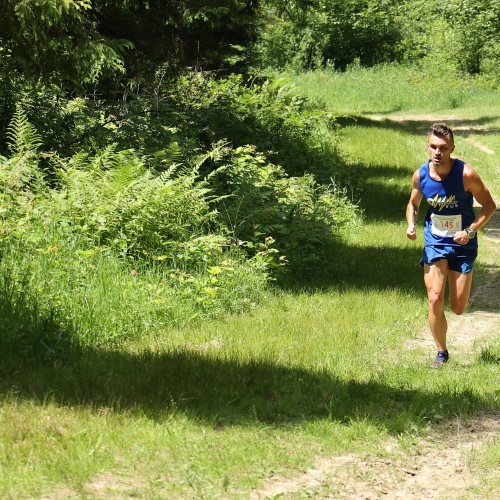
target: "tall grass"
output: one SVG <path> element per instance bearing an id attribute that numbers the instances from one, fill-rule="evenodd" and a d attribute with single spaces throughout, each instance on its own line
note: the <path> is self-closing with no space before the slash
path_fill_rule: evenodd
<path id="1" fill-rule="evenodd" d="M 228 253 L 225 258 L 231 267 L 216 273 L 197 276 L 171 271 L 171 276 L 166 275 L 164 268 L 124 261 L 111 253 L 104 251 L 85 252 L 77 240 L 57 240 L 55 245 L 35 247 L 13 243 L 2 248 L 0 287 L 2 295 L 0 306 L 4 320 L 2 346 L 7 336 L 14 345 L 13 349 L 18 348 L 17 341 L 35 346 L 42 337 L 45 343 L 63 343 L 87 345 L 115 345 L 127 338 L 138 338 L 150 330 L 164 329 L 166 325 L 177 325 L 198 319 L 244 310 L 252 307 L 266 295 L 268 287 L 266 277 L 251 266 L 242 265 Z M 2 355 L 0 362 L 8 361 Z"/>
<path id="2" fill-rule="evenodd" d="M 397 113 L 402 111 L 423 113 L 436 112 L 451 112 L 460 108 L 473 107 L 478 116 L 494 116 L 495 112 L 489 107 L 498 94 L 498 90 L 492 88 L 490 83 L 462 75 L 452 74 L 442 74 L 436 75 L 427 70 L 416 67 L 409 67 L 394 65 L 380 65 L 372 68 L 352 67 L 344 73 L 326 69 L 296 74 L 292 73 L 278 75 L 286 82 L 293 83 L 299 92 L 321 108 L 340 114 L 366 114 Z"/>

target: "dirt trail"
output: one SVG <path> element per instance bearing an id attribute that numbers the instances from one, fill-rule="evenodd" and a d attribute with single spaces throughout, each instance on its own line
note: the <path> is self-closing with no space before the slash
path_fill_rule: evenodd
<path id="1" fill-rule="evenodd" d="M 490 155 L 496 155 L 495 151 L 476 140 L 466 135 L 470 133 L 489 133 L 488 125 L 474 125 L 469 122 L 465 122 L 455 115 L 440 116 L 431 114 L 427 115 L 413 114 L 415 115 L 394 115 L 389 117 L 381 115 L 370 115 L 369 117 L 371 120 L 380 122 L 385 121 L 395 122 L 402 126 L 407 126 L 410 122 L 422 124 L 421 130 L 424 134 L 428 130 L 431 123 L 438 122 L 447 122 L 453 126 L 454 131 L 464 134 L 465 136 L 464 140 L 478 149 Z"/>
<path id="2" fill-rule="evenodd" d="M 258 500 L 268 498 L 297 498 L 305 495 L 316 498 L 374 499 L 384 498 L 419 499 L 473 499 L 498 498 L 498 493 L 481 487 L 481 479 L 474 471 L 474 456 L 483 446 L 499 441 L 500 431 L 500 412 L 477 416 L 474 420 L 464 421 L 460 419 L 440 425 L 436 424 L 428 438 L 421 439 L 409 450 L 404 450 L 395 438 L 389 439 L 380 454 L 349 454 L 331 457 L 317 457 L 314 467 L 290 478 L 273 477 L 259 490 L 253 492 L 251 499 Z M 481 258 L 484 271 L 475 275 L 469 312 L 459 317 L 449 315 L 449 348 L 455 362 L 463 365 L 472 364 L 481 350 L 500 330 L 500 273 L 497 260 Z M 500 247 L 500 211 L 497 211 L 481 234 L 481 245 L 493 247 L 492 255 L 498 255 Z M 407 349 L 417 349 L 424 353 L 433 353 L 435 348 L 429 332 L 427 327 L 417 337 L 407 342 Z M 444 117 L 416 115 L 390 118 L 403 126 L 408 121 L 441 121 Z M 500 482 L 500 466 L 489 472 Z M 485 150 L 483 145 L 469 142 L 490 155 L 496 152 Z M 370 117 L 376 121 L 387 117 Z M 455 120 L 445 117 L 450 122 Z"/>
<path id="3" fill-rule="evenodd" d="M 495 498 L 494 494 L 481 489 L 481 479 L 474 474 L 473 462 L 475 454 L 481 447 L 497 439 L 500 422 L 500 414 L 484 416 L 468 423 L 453 422 L 434 430 L 434 436 L 420 441 L 417 448 L 405 452 L 394 438 L 386 443 L 387 454 L 369 455 L 350 454 L 327 458 L 318 458 L 314 467 L 291 479 L 273 478 L 262 490 L 253 492 L 252 499 L 275 498 L 296 498 L 305 494 L 314 498 L 342 498 L 353 499 L 406 498 L 476 499 Z M 443 440 L 443 435 L 449 435 L 448 440 Z"/>
<path id="4" fill-rule="evenodd" d="M 498 431 L 500 424 L 500 413 L 493 415 L 483 416 L 467 423 L 455 422 L 450 423 L 435 436 L 421 441 L 409 451 L 405 451 L 395 439 L 387 442 L 386 447 L 387 454 L 371 455 L 350 454 L 326 458 L 318 458 L 314 467 L 293 478 L 273 478 L 262 490 L 254 492 L 250 498 L 257 500 L 277 497 L 282 498 L 297 498 L 305 495 L 315 498 L 369 499 L 438 499 L 475 499 L 496 498 L 494 491 L 490 493 L 481 488 L 481 480 L 474 472 L 473 464 L 475 453 L 484 445 L 498 439 Z M 447 440 L 443 440 L 444 431 L 450 436 Z"/>

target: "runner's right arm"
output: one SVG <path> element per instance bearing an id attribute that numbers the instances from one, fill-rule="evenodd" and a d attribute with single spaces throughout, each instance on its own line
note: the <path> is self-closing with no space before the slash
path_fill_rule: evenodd
<path id="1" fill-rule="evenodd" d="M 414 173 L 412 177 L 412 188 L 409 201 L 406 210 L 406 215 L 407 225 L 406 236 L 411 240 L 415 240 L 417 235 L 416 234 L 416 224 L 418 217 L 419 209 L 421 202 L 423 198 L 423 195 L 420 189 L 419 180 L 419 168 Z"/>

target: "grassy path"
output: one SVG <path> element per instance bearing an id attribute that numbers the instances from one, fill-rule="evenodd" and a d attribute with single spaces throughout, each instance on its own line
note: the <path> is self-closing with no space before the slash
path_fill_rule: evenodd
<path id="1" fill-rule="evenodd" d="M 345 117 L 339 141 L 347 165 L 363 189 L 358 194 L 366 214 L 362 229 L 340 244 L 332 257 L 336 265 L 324 275 L 320 289 L 280 293 L 249 314 L 195 324 L 187 328 L 150 333 L 148 337 L 111 351 L 88 349 L 70 353 L 64 361 L 31 360 L 8 373 L 0 373 L 0 498 L 263 498 L 272 496 L 331 498 L 433 498 L 439 494 L 459 498 L 493 498 L 499 486 L 499 341 L 493 329 L 458 348 L 447 369 L 437 371 L 426 368 L 434 353 L 426 343 L 426 307 L 419 260 L 421 241 L 415 244 L 405 239 L 404 208 L 408 198 L 410 174 L 425 156 L 423 131 L 428 124 L 426 119 L 407 116 L 403 123 L 387 119 L 377 120 L 362 115 Z M 458 141 L 458 152 L 480 168 L 496 196 L 500 195 L 498 164 L 500 118 L 491 112 L 490 118 L 481 118 L 467 109 L 454 111 L 458 126 L 468 127 Z M 498 321 L 498 306 L 491 299 L 491 284 L 498 281 L 498 243 L 485 232 L 470 311 L 459 325 L 477 325 L 480 319 Z M 465 139 L 475 140 L 496 153 L 491 154 Z"/>
<path id="2" fill-rule="evenodd" d="M 362 452 L 341 454 L 331 457 L 317 456 L 312 467 L 292 477 L 275 477 L 269 480 L 263 488 L 254 492 L 252 498 L 294 497 L 312 491 L 317 498 L 474 498 L 494 498 L 500 484 L 500 440 L 500 411 L 496 409 L 480 413 L 474 417 L 464 419 L 459 415 L 449 421 L 440 415 L 427 435 L 414 440 L 410 448 L 401 445 L 400 440 L 389 437 L 382 446 L 385 453 Z M 498 366 L 498 354 L 491 356 L 488 346 L 497 342 L 500 329 L 500 275 L 498 271 L 500 212 L 497 212 L 483 232 L 481 243 L 482 251 L 481 270 L 475 277 L 469 312 L 460 317 L 449 315 L 450 348 L 458 359 L 457 364 L 463 367 L 473 366 L 479 354 Z M 417 131 L 424 134 L 428 127 L 422 128 L 422 122 L 459 120 L 455 117 L 434 115 L 400 115 L 390 118 L 379 116 L 369 117 L 376 122 L 386 121 L 404 128 L 412 121 L 418 121 Z M 416 352 L 434 352 L 434 344 L 426 325 L 416 337 L 408 338 L 404 348 Z M 494 151 L 469 136 L 463 139 L 482 152 L 491 155 L 497 155 Z M 491 470 L 478 470 L 476 460 L 487 462 Z M 485 130 L 484 126 L 469 123 L 467 131 Z M 464 128 L 457 125 L 458 134 Z M 494 193 L 498 199 L 499 192 Z"/>

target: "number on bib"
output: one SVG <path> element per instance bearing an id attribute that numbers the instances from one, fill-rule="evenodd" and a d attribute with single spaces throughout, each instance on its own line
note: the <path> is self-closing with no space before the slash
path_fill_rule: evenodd
<path id="1" fill-rule="evenodd" d="M 455 215 L 440 215 L 433 213 L 431 216 L 431 231 L 434 235 L 442 237 L 453 237 L 457 232 L 462 230 L 462 219 L 461 214 Z"/>

